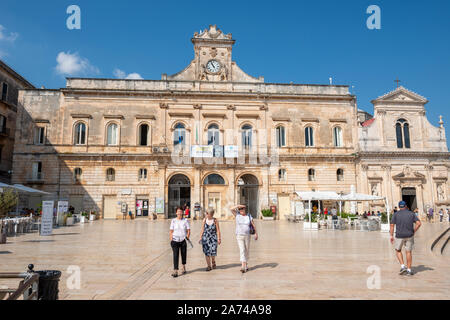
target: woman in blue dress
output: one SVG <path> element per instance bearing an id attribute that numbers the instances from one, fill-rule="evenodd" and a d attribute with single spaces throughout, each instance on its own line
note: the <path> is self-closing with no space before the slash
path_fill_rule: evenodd
<path id="1" fill-rule="evenodd" d="M 206 211 L 206 216 L 203 220 L 202 227 L 200 234 L 200 241 L 199 241 L 202 245 L 203 251 L 205 255 L 207 265 L 206 272 L 216 268 L 215 256 L 217 256 L 217 247 L 221 242 L 221 237 L 219 225 L 217 219 L 213 217 L 214 215 L 214 209 L 210 208 Z"/>

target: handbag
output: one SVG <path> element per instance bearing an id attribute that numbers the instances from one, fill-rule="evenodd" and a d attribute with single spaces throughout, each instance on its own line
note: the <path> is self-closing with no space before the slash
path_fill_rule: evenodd
<path id="1" fill-rule="evenodd" d="M 252 218 L 249 214 L 249 219 L 250 223 L 249 221 L 250 234 L 253 235 L 256 233 L 255 229 L 252 224 L 252 222 L 251 224 Z"/>

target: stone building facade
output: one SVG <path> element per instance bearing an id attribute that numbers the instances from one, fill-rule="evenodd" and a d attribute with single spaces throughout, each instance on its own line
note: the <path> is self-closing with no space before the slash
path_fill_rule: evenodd
<path id="1" fill-rule="evenodd" d="M 234 40 L 213 25 L 201 32 L 193 34 L 194 59 L 183 71 L 171 76 L 163 74 L 161 80 L 133 80 L 68 78 L 66 87 L 58 90 L 24 90 L 20 92 L 14 159 L 13 183 L 21 183 L 50 192 L 56 199 L 67 199 L 77 210 L 96 210 L 105 218 L 121 218 L 122 209 L 143 217 L 156 212 L 162 217 L 173 217 L 175 206 L 188 204 L 193 212 L 196 205 L 216 208 L 218 217 L 230 217 L 228 207 L 239 202 L 247 204 L 253 216 L 259 216 L 262 208 L 277 204 L 277 218 L 282 219 L 291 212 L 291 199 L 294 191 L 327 190 L 349 193 L 353 185 L 360 192 L 371 192 L 371 186 L 377 185 L 378 193 L 387 196 L 389 201 L 398 201 L 399 189 L 420 185 L 421 205 L 447 203 L 449 162 L 444 129 L 431 127 L 424 115 L 424 100 L 415 101 L 419 96 L 403 88 L 374 101 L 376 118 L 361 122 L 369 117 L 357 110 L 356 97 L 350 94 L 348 86 L 330 85 L 274 84 L 264 82 L 264 78 L 247 75 L 232 59 Z M 392 121 L 400 116 L 409 121 L 412 129 L 422 130 L 420 137 L 411 129 L 411 149 L 397 151 L 392 140 Z M 434 182 L 444 189 L 444 198 L 440 203 L 432 200 L 437 191 Z M 396 98 L 400 94 L 412 100 L 410 104 Z M 411 176 L 417 174 L 422 178 L 414 180 Z"/>
<path id="2" fill-rule="evenodd" d="M 18 94 L 18 90 L 25 88 L 34 88 L 34 86 L 21 76 L 5 63 L 0 60 L 0 182 L 9 183 L 11 179 L 11 175 L 14 143 L 14 136 L 16 121 Z"/>

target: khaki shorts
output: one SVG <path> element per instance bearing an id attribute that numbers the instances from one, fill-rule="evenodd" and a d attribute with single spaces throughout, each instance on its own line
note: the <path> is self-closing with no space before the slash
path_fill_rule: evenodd
<path id="1" fill-rule="evenodd" d="M 414 237 L 409 237 L 411 238 L 395 238 L 394 244 L 394 248 L 398 251 L 401 251 L 404 245 L 407 252 L 408 251 L 412 251 L 414 246 Z"/>

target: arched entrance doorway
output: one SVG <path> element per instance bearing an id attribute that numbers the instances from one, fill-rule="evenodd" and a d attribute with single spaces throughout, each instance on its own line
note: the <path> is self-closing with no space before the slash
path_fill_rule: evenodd
<path id="1" fill-rule="evenodd" d="M 247 212 L 251 213 L 253 218 L 257 218 L 258 214 L 258 190 L 259 186 L 258 179 L 253 175 L 249 174 L 245 174 L 238 179 L 238 194 L 239 204 L 245 204 L 247 208 Z"/>
<path id="2" fill-rule="evenodd" d="M 409 187 L 405 188 L 402 188 L 402 200 L 406 202 L 408 209 L 412 211 L 416 209 L 417 208 L 416 189 L 413 187 Z"/>
<path id="3" fill-rule="evenodd" d="M 175 210 L 177 206 L 182 206 L 187 205 L 191 208 L 190 198 L 191 188 L 190 181 L 188 177 L 182 174 L 177 174 L 172 177 L 169 181 L 168 186 L 168 218 L 173 218 L 177 216 Z"/>
<path id="4" fill-rule="evenodd" d="M 203 182 L 203 190 L 204 208 L 206 209 L 211 208 L 215 209 L 216 217 L 220 218 L 223 214 L 223 209 L 222 202 L 226 197 L 227 186 L 224 179 L 221 175 L 213 173 L 206 176 Z"/>

